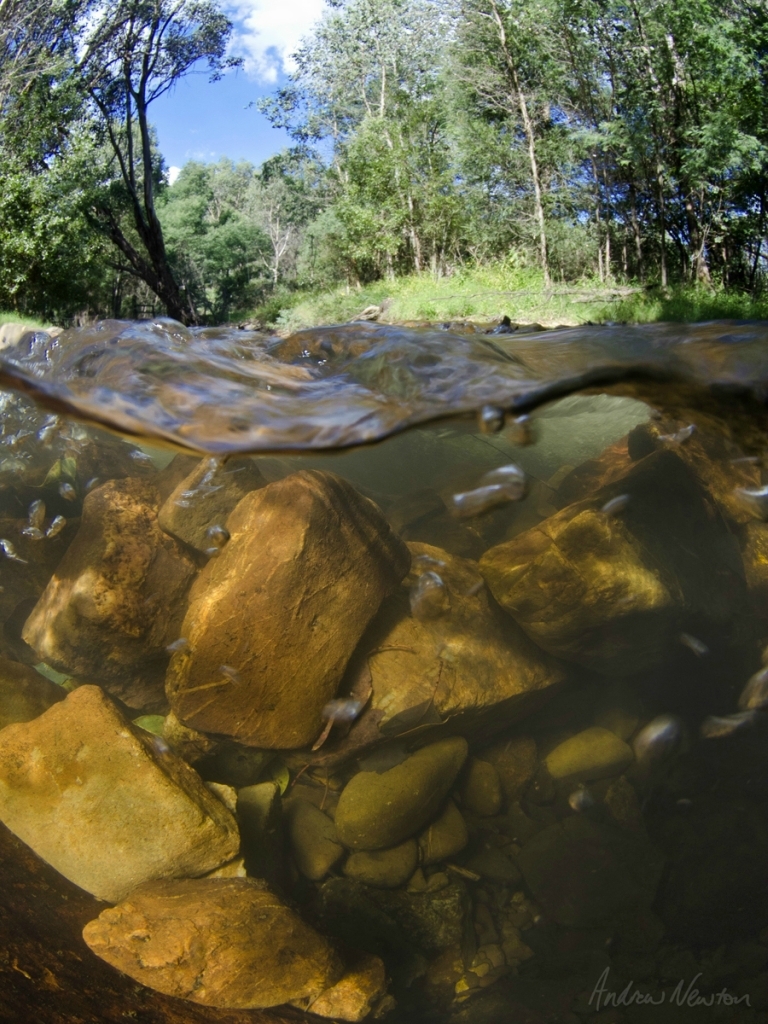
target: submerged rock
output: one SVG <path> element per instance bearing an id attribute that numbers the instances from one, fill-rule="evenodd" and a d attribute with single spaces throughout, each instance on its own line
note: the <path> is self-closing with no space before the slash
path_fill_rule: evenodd
<path id="1" fill-rule="evenodd" d="M 383 598 L 395 588 L 408 569 L 409 555 L 405 545 L 395 537 L 376 505 L 333 474 L 303 470 L 244 497 L 226 522 L 231 538 L 220 554 L 203 569 L 191 591 L 189 609 L 180 632 L 190 645 L 173 655 L 167 678 L 167 693 L 177 717 L 192 728 L 232 736 L 255 747 L 288 748 L 310 744 L 322 730 L 321 708 L 334 696 L 352 651 Z"/>
<path id="2" fill-rule="evenodd" d="M 280 884 L 284 875 L 283 833 L 282 829 L 283 817 L 280 789 L 275 782 L 265 782 L 241 788 L 237 795 L 237 816 L 241 837 L 241 847 L 249 875 L 265 879 L 270 883 Z"/>
<path id="3" fill-rule="evenodd" d="M 63 530 L 53 537 L 46 537 L 42 540 L 34 540 L 21 532 L 28 526 L 28 520 L 0 518 L 0 540 L 11 544 L 16 557 L 0 554 L 2 584 L 0 588 L 0 649 L 12 657 L 29 658 L 29 649 L 20 638 L 23 626 L 29 613 L 40 598 L 77 532 L 79 520 L 69 519 Z"/>
<path id="4" fill-rule="evenodd" d="M 160 529 L 204 553 L 213 546 L 208 531 L 213 527 L 224 524 L 230 513 L 246 494 L 265 485 L 266 482 L 253 459 L 233 459 L 226 462 L 213 458 L 202 460 L 179 482 L 160 508 L 158 515 Z"/>
<path id="5" fill-rule="evenodd" d="M 34 670 L 25 665 L 0 657 L 0 729 L 12 723 L 27 722 L 39 716 L 50 707 L 64 699 L 67 692 L 61 687 L 47 679 Z"/>
<path id="6" fill-rule="evenodd" d="M 91 491 L 84 500 L 81 527 L 25 624 L 22 636 L 41 658 L 55 668 L 100 684 L 131 707 L 164 705 L 163 677 L 167 656 L 164 648 L 178 637 L 187 587 L 195 573 L 195 567 L 176 542 L 162 532 L 157 525 L 157 494 L 153 485 L 141 479 L 111 481 Z"/>
<path id="7" fill-rule="evenodd" d="M 357 773 L 343 790 L 337 807 L 335 822 L 339 837 L 344 844 L 354 849 L 373 850 L 395 846 L 418 831 L 436 815 L 464 762 L 468 749 L 466 739 L 453 737 L 423 747 L 400 764 L 381 773 L 373 771 Z"/>
<path id="8" fill-rule="evenodd" d="M 585 782 L 610 776 L 620 775 L 633 759 L 632 749 L 612 731 L 595 725 L 562 742 L 549 753 L 545 759 L 545 764 L 553 779 L 566 781 L 577 780 Z"/>
<path id="9" fill-rule="evenodd" d="M 386 993 L 386 967 L 379 957 L 369 954 L 361 954 L 340 980 L 307 1007 L 313 1014 L 338 1020 L 356 1022 L 362 1021 L 375 1009 Z"/>
<path id="10" fill-rule="evenodd" d="M 546 915 L 563 927 L 588 928 L 651 905 L 661 876 L 664 860 L 660 852 L 642 837 L 611 826 L 594 822 L 582 815 L 574 815 L 544 829 L 527 842 L 517 858 L 517 863 L 533 896 Z"/>
<path id="11" fill-rule="evenodd" d="M 261 882 L 249 878 L 168 881 L 147 884 L 85 926 L 82 937 L 95 954 L 143 985 L 172 996 L 219 1008 L 257 1009 L 319 996 L 342 977 L 343 967 L 329 943 L 286 906 Z"/>
<path id="12" fill-rule="evenodd" d="M 743 526 L 742 553 L 746 581 L 752 605 L 756 613 L 765 623 L 768 618 L 768 524 L 754 521 Z"/>
<path id="13" fill-rule="evenodd" d="M 499 813 L 503 798 L 501 780 L 498 772 L 494 765 L 488 761 L 471 758 L 461 789 L 462 806 L 480 816 L 493 816 Z"/>
<path id="14" fill-rule="evenodd" d="M 232 859 L 238 853 L 239 837 L 235 819 L 221 801 L 207 790 L 194 770 L 140 729 L 134 729 L 107 696 L 96 686 L 81 686 L 32 722 L 10 725 L 0 732 L 0 820 L 60 873 L 90 893 L 114 903 L 137 886 L 152 879 L 201 875 Z"/>
<path id="15" fill-rule="evenodd" d="M 463 817 L 453 801 L 449 799 L 443 811 L 437 819 L 423 831 L 419 837 L 419 846 L 422 864 L 428 865 L 445 860 L 457 854 L 468 844 L 468 834 L 466 824 Z"/>
<path id="16" fill-rule="evenodd" d="M 416 868 L 419 857 L 419 849 L 414 839 L 410 839 L 390 849 L 370 851 L 357 851 L 350 854 L 344 866 L 344 874 L 368 885 L 385 888 L 395 888 L 405 883 L 411 876 Z"/>
<path id="17" fill-rule="evenodd" d="M 333 821 L 322 811 L 311 803 L 303 800 L 295 800 L 288 805 L 286 814 L 291 845 L 297 866 L 303 875 L 313 881 L 320 881 L 344 854 L 344 847 L 339 843 L 336 828 Z"/>
<path id="18" fill-rule="evenodd" d="M 406 892 L 401 889 L 376 888 L 349 878 L 330 878 L 322 884 L 314 901 L 307 909 L 315 926 L 324 933 L 339 939 L 348 947 L 382 956 L 389 970 L 396 974 L 423 971 L 423 962 L 415 953 L 431 955 L 460 941 L 464 931 L 469 902 L 465 886 L 460 882 L 451 882 L 434 892 Z"/>
<path id="19" fill-rule="evenodd" d="M 448 723 L 460 732 L 496 731 L 540 704 L 549 688 L 564 678 L 563 670 L 530 642 L 524 633 L 500 611 L 488 593 L 476 563 L 427 544 L 409 543 L 414 566 L 400 591 L 386 600 L 356 653 L 350 672 L 362 664 L 370 677 L 371 696 L 369 708 L 357 728 L 362 734 L 374 720 L 380 733 L 389 737 L 412 729 Z M 418 618 L 412 613 L 407 585 L 417 585 L 419 576 L 434 568 L 439 573 L 449 597 L 449 606 L 443 614 L 430 618 Z"/>
<path id="20" fill-rule="evenodd" d="M 552 653 L 606 674 L 628 675 L 657 665 L 668 643 L 680 632 L 680 615 L 699 615 L 714 623 L 728 622 L 746 594 L 738 547 L 721 516 L 715 514 L 711 498 L 681 456 L 671 448 L 648 455 L 591 500 L 569 506 L 531 530 L 489 550 L 479 564 L 496 599 L 540 646 Z M 629 494 L 630 500 L 620 515 L 608 515 L 602 508 L 617 494 Z M 699 558 L 698 551 L 706 551 L 706 559 Z"/>
<path id="21" fill-rule="evenodd" d="M 531 736 L 517 736 L 496 743 L 482 752 L 482 760 L 491 764 L 497 771 L 504 796 L 510 804 L 518 800 L 535 774 L 538 763 L 538 755 L 536 741 Z"/>

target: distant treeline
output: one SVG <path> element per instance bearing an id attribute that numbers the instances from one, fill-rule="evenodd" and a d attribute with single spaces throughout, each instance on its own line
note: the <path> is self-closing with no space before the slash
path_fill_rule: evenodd
<path id="1" fill-rule="evenodd" d="M 151 102 L 191 69 L 207 64 L 215 77 L 237 63 L 226 56 L 231 26 L 213 0 L 120 0 L 108 6 L 92 0 L 47 6 L 39 0 L 9 0 L 0 10 L 0 305 L 59 319 L 82 314 L 137 315 L 162 309 L 187 322 L 223 321 L 296 287 L 325 288 L 342 281 L 354 285 L 406 273 L 450 274 L 461 265 L 502 260 L 541 267 L 546 283 L 586 277 L 660 284 L 697 282 L 759 292 L 765 285 L 768 166 L 768 7 L 763 0 L 383 0 L 328 0 L 328 12 L 297 53 L 295 75 L 261 107 L 274 124 L 287 128 L 295 145 L 258 168 L 245 164 L 188 164 L 170 187 L 151 128 Z"/>

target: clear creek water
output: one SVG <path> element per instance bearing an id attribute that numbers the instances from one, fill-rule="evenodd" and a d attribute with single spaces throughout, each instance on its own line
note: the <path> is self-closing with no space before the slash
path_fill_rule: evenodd
<path id="1" fill-rule="evenodd" d="M 484 1024 L 512 1022 L 768 1021 L 768 467 L 766 460 L 768 325 L 748 323 L 590 327 L 498 333 L 460 324 L 401 327 L 355 323 L 279 337 L 224 328 L 193 330 L 161 321 L 107 322 L 57 335 L 31 331 L 0 351 L 0 852 L 7 884 L 0 900 L 0 1020 L 283 1022 L 315 1019 Z"/>

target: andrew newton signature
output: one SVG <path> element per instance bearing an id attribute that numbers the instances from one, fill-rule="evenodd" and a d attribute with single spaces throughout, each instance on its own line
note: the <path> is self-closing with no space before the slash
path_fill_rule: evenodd
<path id="1" fill-rule="evenodd" d="M 750 1004 L 748 995 L 735 996 L 723 988 L 720 992 L 703 994 L 695 986 L 702 973 L 697 974 L 689 983 L 680 980 L 669 995 L 666 990 L 651 992 L 643 992 L 634 988 L 634 981 L 629 981 L 621 991 L 609 990 L 608 983 L 610 968 L 606 967 L 595 985 L 589 1000 L 591 1006 L 594 1000 L 596 1011 L 609 1007 L 615 1007 L 635 1005 L 660 1005 L 667 1002 L 672 1005 L 691 1007 L 707 1007 L 723 1005 L 734 1006 L 742 1003 L 749 1008 Z"/>

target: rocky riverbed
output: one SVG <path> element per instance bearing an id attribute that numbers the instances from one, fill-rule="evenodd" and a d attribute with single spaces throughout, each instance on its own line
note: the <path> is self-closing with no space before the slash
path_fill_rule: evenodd
<path id="1" fill-rule="evenodd" d="M 763 880 L 768 834 L 762 658 L 768 639 L 768 528 L 757 506 L 762 466 L 739 449 L 719 422 L 667 416 L 635 403 L 598 395 L 562 404 L 560 457 L 555 432 L 539 464 L 511 431 L 490 438 L 457 430 L 410 432 L 389 448 L 326 459 L 152 457 L 119 439 L 34 412 L 17 399 L 16 414 L 35 427 L 10 445 L 0 468 L 0 820 L 55 871 L 108 905 L 82 929 L 89 952 L 148 989 L 226 1011 L 291 1007 L 326 1018 L 495 1022 L 517 1012 L 526 1021 L 646 1020 L 640 1016 L 595 1017 L 594 987 L 606 969 L 617 992 L 629 981 L 654 997 L 695 976 L 697 989 L 750 996 L 722 1019 L 757 1022 L 768 1005 L 768 891 Z M 567 419 L 591 406 L 603 426 L 576 456 Z"/>

